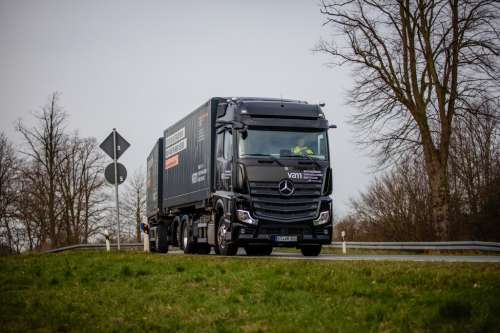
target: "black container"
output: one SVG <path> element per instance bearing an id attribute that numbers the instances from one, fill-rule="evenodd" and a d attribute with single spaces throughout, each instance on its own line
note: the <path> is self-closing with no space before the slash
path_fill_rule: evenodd
<path id="1" fill-rule="evenodd" d="M 185 117 L 164 131 L 164 154 L 163 213 L 167 214 L 170 209 L 199 203 L 209 198 L 210 193 L 213 189 L 213 183 L 215 131 L 215 122 L 218 103 L 224 99 L 218 98 L 212 98 Z"/>

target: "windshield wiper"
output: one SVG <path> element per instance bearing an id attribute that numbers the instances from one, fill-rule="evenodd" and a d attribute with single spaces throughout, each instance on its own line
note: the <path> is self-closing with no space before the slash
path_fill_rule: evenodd
<path id="1" fill-rule="evenodd" d="M 285 166 L 274 156 L 270 154 L 266 154 L 256 153 L 254 154 L 245 154 L 241 155 L 242 157 L 245 156 L 265 157 L 267 157 L 274 161 L 279 165 L 283 167 Z"/>
<path id="2" fill-rule="evenodd" d="M 315 164 L 321 169 L 322 167 L 320 163 L 314 158 L 307 155 L 291 154 L 290 155 L 286 155 L 286 157 L 298 157 L 305 158 L 311 161 Z"/>

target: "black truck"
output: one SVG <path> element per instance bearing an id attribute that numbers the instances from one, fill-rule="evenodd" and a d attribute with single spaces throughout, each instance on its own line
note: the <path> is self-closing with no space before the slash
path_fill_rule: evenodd
<path id="1" fill-rule="evenodd" d="M 216 253 L 224 255 L 235 255 L 239 247 L 243 247 L 248 255 L 270 255 L 274 247 L 298 247 L 305 256 L 317 256 L 321 251 L 321 245 L 331 243 L 332 233 L 332 171 L 329 158 L 328 129 L 336 126 L 328 124 L 320 105 L 312 104 L 303 101 L 261 98 L 224 98 L 214 97 L 164 131 L 163 137 L 159 138 L 147 160 L 147 214 L 150 233 L 150 247 L 152 251 L 167 252 L 169 245 L 178 246 L 186 253 L 208 254 L 213 246 Z"/>

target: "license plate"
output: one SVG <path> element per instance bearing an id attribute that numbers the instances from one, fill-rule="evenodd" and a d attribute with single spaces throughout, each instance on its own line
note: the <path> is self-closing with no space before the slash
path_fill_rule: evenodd
<path id="1" fill-rule="evenodd" d="M 277 242 L 296 242 L 297 240 L 297 236 L 273 236 L 273 240 Z"/>

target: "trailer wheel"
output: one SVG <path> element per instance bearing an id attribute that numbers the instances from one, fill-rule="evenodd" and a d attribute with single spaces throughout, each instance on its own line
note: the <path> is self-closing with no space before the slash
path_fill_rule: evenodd
<path id="1" fill-rule="evenodd" d="M 228 231 L 224 222 L 224 216 L 221 216 L 218 223 L 217 227 L 216 244 L 217 249 L 218 247 L 218 252 L 222 255 L 229 256 L 233 256 L 237 253 L 238 247 L 233 244 L 229 242 L 225 239 L 225 236 Z"/>
<path id="2" fill-rule="evenodd" d="M 307 246 L 303 246 L 300 248 L 303 255 L 306 256 L 318 256 L 320 253 L 322 248 L 321 245 L 305 245 Z"/>
<path id="3" fill-rule="evenodd" d="M 176 234 L 177 243 L 180 250 L 184 250 L 182 238 L 183 226 L 183 221 L 179 218 L 177 216 L 178 220 L 178 221 L 175 232 Z"/>
<path id="4" fill-rule="evenodd" d="M 168 229 L 166 225 L 162 223 L 160 223 L 157 229 L 158 233 L 157 238 L 157 247 L 158 252 L 163 253 L 167 253 L 168 251 Z"/>
<path id="5" fill-rule="evenodd" d="M 196 245 L 192 239 L 189 225 L 187 219 L 185 219 L 182 223 L 181 233 L 182 237 L 180 238 L 180 242 L 183 250 L 185 254 L 197 253 L 196 252 Z"/>

